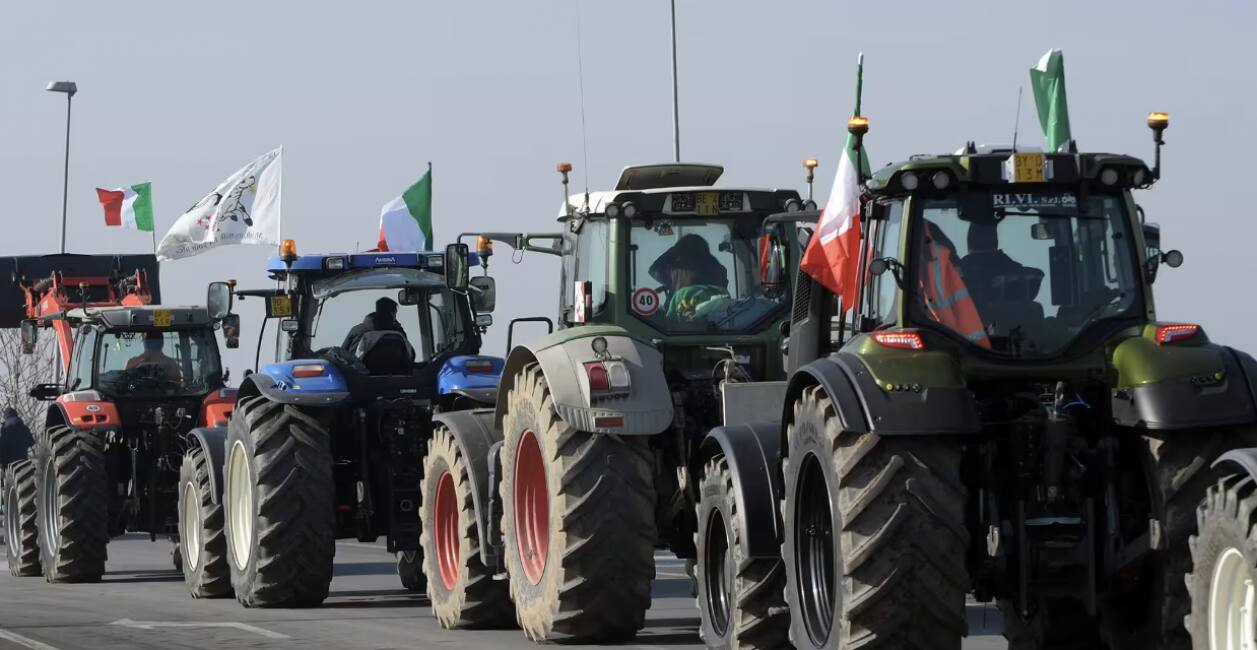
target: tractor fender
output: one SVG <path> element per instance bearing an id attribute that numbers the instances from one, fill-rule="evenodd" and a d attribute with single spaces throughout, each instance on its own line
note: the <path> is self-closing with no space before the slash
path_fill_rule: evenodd
<path id="1" fill-rule="evenodd" d="M 491 470 L 490 449 L 502 440 L 502 434 L 494 425 L 494 409 L 484 408 L 472 410 L 435 413 L 432 420 L 447 427 L 467 464 L 479 536 L 485 548 L 497 543 L 488 533 L 492 530 L 490 501 L 496 498 L 498 486 L 495 479 L 499 476 Z"/>
<path id="2" fill-rule="evenodd" d="M 339 386 L 333 386 L 328 390 L 313 389 L 279 379 L 274 375 L 282 373 L 275 366 L 288 365 L 291 373 L 291 363 L 264 365 L 262 371 L 251 374 L 242 381 L 237 396 L 237 400 L 259 394 L 276 403 L 318 407 L 339 405 L 349 399 L 349 392 L 342 380 Z"/>
<path id="3" fill-rule="evenodd" d="M 589 336 L 559 338 L 560 332 L 534 344 L 519 345 L 508 354 L 497 396 L 495 426 L 500 429 L 516 374 L 529 363 L 538 363 L 547 383 L 558 416 L 573 427 L 582 431 L 623 435 L 652 435 L 664 431 L 673 421 L 672 398 L 664 375 L 662 356 L 657 349 L 617 328 L 588 328 Z M 595 335 L 607 340 L 607 356 L 625 362 L 630 374 L 630 394 L 591 401 L 588 379 L 583 363 L 601 360 L 592 350 L 591 343 Z M 595 427 L 596 419 L 614 418 L 623 422 L 618 426 Z"/>
<path id="4" fill-rule="evenodd" d="M 881 435 L 953 435 L 978 433 L 982 429 L 973 395 L 963 386 L 908 384 L 880 385 L 860 357 L 849 352 L 839 352 L 826 358 L 817 360 L 800 369 L 791 381 L 782 421 L 789 422 L 792 417 L 793 401 L 810 385 L 821 384 L 836 405 L 844 430 Z"/>
<path id="5" fill-rule="evenodd" d="M 1118 425 L 1155 430 L 1185 430 L 1252 423 L 1257 420 L 1257 364 L 1249 354 L 1227 347 L 1208 344 L 1192 351 L 1200 358 L 1217 359 L 1192 375 L 1112 390 L 1111 403 L 1114 420 Z M 1216 352 L 1215 358 L 1208 352 Z"/>
<path id="6" fill-rule="evenodd" d="M 1245 472 L 1251 477 L 1257 480 L 1257 448 L 1240 448 L 1228 451 L 1215 459 L 1211 466 L 1213 468 L 1226 468 Z"/>
<path id="7" fill-rule="evenodd" d="M 747 424 L 728 425 L 712 429 L 703 440 L 700 447 L 699 467 L 704 466 L 708 460 L 720 456 L 724 457 L 733 478 L 739 530 L 745 531 L 739 543 L 744 556 L 751 558 L 780 558 L 780 533 L 779 506 L 782 488 L 776 474 L 780 459 L 781 426 L 779 422 L 758 422 Z"/>
<path id="8" fill-rule="evenodd" d="M 223 490 L 223 469 L 225 462 L 225 454 L 226 440 L 228 431 L 226 427 L 200 427 L 192 429 L 187 435 L 190 443 L 199 445 L 209 460 L 210 470 L 209 476 L 211 491 L 211 499 L 214 504 L 220 504 L 221 495 Z"/>

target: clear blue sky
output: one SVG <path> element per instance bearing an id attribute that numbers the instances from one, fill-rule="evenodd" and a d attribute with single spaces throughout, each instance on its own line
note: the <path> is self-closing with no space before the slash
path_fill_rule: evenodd
<path id="1" fill-rule="evenodd" d="M 285 146 L 284 232 L 308 252 L 371 246 L 380 208 L 434 164 L 435 233 L 442 242 L 465 230 L 552 230 L 561 194 L 554 163 L 575 163 L 574 186 L 609 187 L 623 165 L 671 159 L 671 115 L 667 0 L 580 1 L 589 161 L 582 158 L 576 46 L 577 0 L 518 2 L 58 2 L 8 3 L 0 29 L 0 188 L 6 197 L 0 255 L 54 253 L 58 245 L 65 100 L 42 89 L 51 79 L 77 81 L 70 171 L 69 250 L 76 252 L 143 252 L 151 246 L 147 234 L 106 229 L 93 189 L 152 181 L 159 232 L 231 171 L 278 144 Z M 1257 307 L 1248 288 L 1254 275 L 1253 153 L 1257 95 L 1257 4 L 1250 0 L 1179 2 L 889 2 L 678 0 L 683 159 L 724 164 L 728 183 L 801 188 L 804 157 L 819 157 L 822 197 L 827 190 L 852 101 L 856 52 L 866 54 L 864 111 L 873 123 L 867 143 L 875 167 L 913 153 L 951 151 L 967 140 L 990 143 L 1010 141 L 1018 86 L 1028 87 L 1021 117 L 1022 142 L 1040 142 L 1026 72 L 1050 46 L 1064 49 L 1074 135 L 1084 149 L 1152 155 L 1144 117 L 1151 109 L 1171 112 L 1164 180 L 1139 200 L 1163 229 L 1166 246 L 1185 250 L 1185 267 L 1163 272 L 1157 286 L 1160 317 L 1202 322 L 1216 339 L 1246 348 Z M 201 302 L 205 282 L 228 277 L 259 287 L 267 249 L 238 246 L 163 265 L 166 302 Z M 533 255 L 514 268 L 503 254 L 494 261 L 502 294 L 491 349 L 503 346 L 506 319 L 514 315 L 553 314 L 558 275 L 553 260 Z M 245 310 L 245 349 L 228 360 L 236 370 L 251 366 L 257 315 Z"/>

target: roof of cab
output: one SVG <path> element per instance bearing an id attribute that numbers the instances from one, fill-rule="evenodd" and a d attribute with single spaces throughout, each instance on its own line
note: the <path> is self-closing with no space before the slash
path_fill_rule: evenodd
<path id="1" fill-rule="evenodd" d="M 381 252 L 374 251 L 353 253 L 323 253 L 299 255 L 289 267 L 279 256 L 271 256 L 267 262 L 267 272 L 320 272 L 377 268 L 389 268 L 398 267 L 422 269 L 437 273 L 444 273 L 444 254 L 440 252 L 423 251 L 413 252 Z M 469 252 L 469 266 L 479 265 L 479 258 L 475 252 Z M 334 269 L 328 267 L 328 260 L 342 259 L 342 268 Z"/>
<path id="2" fill-rule="evenodd" d="M 210 326 L 213 322 L 204 306 L 173 306 L 145 305 L 143 306 L 127 306 L 96 308 L 77 308 L 65 312 L 68 319 L 98 322 L 110 328 L 126 329 L 131 328 L 174 328 Z M 158 325 L 158 319 L 164 320 L 169 315 L 169 325 Z"/>

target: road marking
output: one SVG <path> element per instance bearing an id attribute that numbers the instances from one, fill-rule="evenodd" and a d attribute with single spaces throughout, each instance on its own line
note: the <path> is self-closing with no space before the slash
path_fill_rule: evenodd
<path id="1" fill-rule="evenodd" d="M 59 650 L 55 647 L 50 645 L 3 629 L 0 629 L 0 639 L 4 639 L 32 650 Z"/>
<path id="2" fill-rule="evenodd" d="M 238 622 L 171 622 L 149 621 L 134 621 L 130 619 L 121 619 L 110 623 L 112 625 L 149 630 L 159 627 L 182 628 L 205 627 L 219 627 L 234 628 L 242 631 L 249 632 L 271 639 L 289 639 L 289 636 L 262 628 Z"/>

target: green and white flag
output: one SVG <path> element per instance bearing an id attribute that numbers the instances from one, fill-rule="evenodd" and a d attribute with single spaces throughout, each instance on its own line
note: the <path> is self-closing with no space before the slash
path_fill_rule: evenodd
<path id="1" fill-rule="evenodd" d="M 422 178 L 405 191 L 402 195 L 384 205 L 381 211 L 378 244 L 379 251 L 428 251 L 433 244 L 432 217 L 432 184 L 431 163 Z"/>
<path id="2" fill-rule="evenodd" d="M 1043 56 L 1035 67 L 1030 69 L 1030 77 L 1040 123 L 1044 133 L 1048 152 L 1055 152 L 1070 141 L 1071 137 L 1068 113 L 1063 58 L 1062 52 L 1057 49 L 1051 49 Z"/>
<path id="3" fill-rule="evenodd" d="M 104 210 L 105 222 L 107 226 L 117 226 L 150 232 L 154 230 L 151 188 L 151 183 L 147 182 L 127 187 L 109 190 L 97 187 L 98 198 Z"/>

